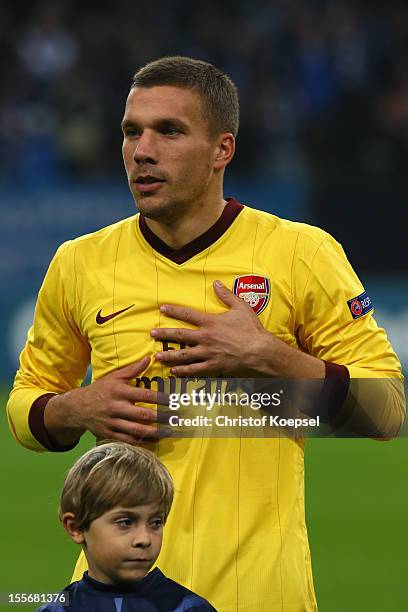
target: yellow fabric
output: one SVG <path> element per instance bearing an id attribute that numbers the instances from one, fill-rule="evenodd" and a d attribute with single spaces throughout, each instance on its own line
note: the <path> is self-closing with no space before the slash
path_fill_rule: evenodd
<path id="1" fill-rule="evenodd" d="M 377 327 L 371 313 L 353 321 L 346 302 L 364 291 L 338 243 L 321 229 L 288 221 L 245 207 L 221 238 L 180 266 L 155 251 L 144 239 L 139 228 L 137 215 L 90 235 L 64 244 L 57 252 L 40 291 L 36 314 L 8 405 L 10 425 L 20 443 L 35 450 L 45 450 L 31 435 L 26 418 L 34 398 L 49 391 L 59 393 L 81 384 L 90 359 L 94 378 L 161 350 L 163 345 L 150 337 L 151 328 L 184 326 L 159 312 L 162 303 L 179 304 L 214 313 L 224 310 L 211 285 L 218 278 L 230 289 L 237 275 L 256 274 L 270 278 L 271 299 L 259 318 L 265 328 L 289 344 L 320 358 L 348 366 L 354 377 L 374 376 L 401 379 L 400 365 L 383 331 Z M 316 606 L 304 513 L 303 443 L 287 439 L 171 439 L 163 440 L 151 447 L 169 469 L 175 481 L 176 497 L 166 528 L 163 548 L 157 563 L 165 574 L 210 600 L 220 612 L 314 611 Z M 169 375 L 168 369 L 153 360 L 144 375 L 153 388 Z M 101 326 L 96 323 L 96 314 L 101 310 L 103 316 L 133 306 Z M 85 566 L 80 558 L 74 578 L 81 576 Z M 246 340 L 245 330 L 241 330 L 243 344 Z"/>

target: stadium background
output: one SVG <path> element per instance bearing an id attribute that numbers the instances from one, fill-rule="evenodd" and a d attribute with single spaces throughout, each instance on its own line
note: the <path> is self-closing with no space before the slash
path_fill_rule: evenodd
<path id="1" fill-rule="evenodd" d="M 164 54 L 184 54 L 214 62 L 230 74 L 240 88 L 242 117 L 237 156 L 228 172 L 226 194 L 285 217 L 317 224 L 333 234 L 343 245 L 376 307 L 376 318 L 386 329 L 407 370 L 408 366 L 408 267 L 406 249 L 408 135 L 408 8 L 404 2 L 366 2 L 265 0 L 192 3 L 185 0 L 158 0 L 154 3 L 72 1 L 25 3 L 7 0 L 0 7 L 0 321 L 0 376 L 3 407 L 33 310 L 33 302 L 48 264 L 59 243 L 134 213 L 121 165 L 119 125 L 131 75 L 142 64 Z M 403 439 L 382 445 L 368 440 L 311 440 L 306 455 L 307 514 L 317 594 L 321 612 L 396 612 L 408 609 L 408 588 L 406 580 L 407 440 Z M 1 598 L 9 591 L 54 592 L 67 583 L 77 551 L 58 526 L 56 511 L 58 492 L 67 467 L 93 440 L 85 438 L 79 449 L 65 455 L 35 454 L 21 448 L 11 439 L 3 413 L 1 420 L 1 539 L 2 545 Z"/>

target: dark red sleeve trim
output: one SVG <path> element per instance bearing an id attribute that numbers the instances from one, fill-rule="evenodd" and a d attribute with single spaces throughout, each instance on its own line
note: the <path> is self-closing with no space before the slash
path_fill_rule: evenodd
<path id="1" fill-rule="evenodd" d="M 337 382 L 333 381 L 329 386 L 330 388 L 330 392 L 328 406 L 328 413 L 330 421 L 335 418 L 345 403 L 349 388 L 350 378 L 349 372 L 346 366 L 330 362 L 325 361 L 326 374 L 325 379 L 337 379 Z"/>
<path id="2" fill-rule="evenodd" d="M 45 427 L 44 420 L 44 414 L 45 408 L 48 402 L 55 394 L 51 393 L 48 393 L 41 396 L 34 401 L 30 409 L 28 421 L 29 427 L 32 434 L 36 439 L 39 442 L 46 448 L 51 451 L 58 452 L 62 452 L 70 450 L 76 446 L 77 442 L 69 446 L 62 447 L 55 443 L 52 439 Z"/>
<path id="3" fill-rule="evenodd" d="M 326 370 L 325 378 L 344 378 L 349 380 L 350 376 L 349 377 L 349 372 L 346 366 L 337 364 L 332 362 L 324 361 Z"/>

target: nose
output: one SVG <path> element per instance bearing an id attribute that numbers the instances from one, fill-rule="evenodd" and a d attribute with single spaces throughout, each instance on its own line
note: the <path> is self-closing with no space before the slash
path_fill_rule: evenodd
<path id="1" fill-rule="evenodd" d="M 144 163 L 157 164 L 157 156 L 156 145 L 154 135 L 150 130 L 144 130 L 139 136 L 135 145 L 133 156 L 135 162 L 139 164 Z"/>
<path id="2" fill-rule="evenodd" d="M 138 526 L 133 535 L 132 544 L 133 547 L 139 547 L 144 549 L 149 547 L 151 544 L 151 534 L 148 525 L 138 525 Z"/>

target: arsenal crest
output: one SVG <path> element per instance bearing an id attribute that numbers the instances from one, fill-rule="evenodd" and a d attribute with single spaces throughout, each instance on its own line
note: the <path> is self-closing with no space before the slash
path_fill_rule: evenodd
<path id="1" fill-rule="evenodd" d="M 251 307 L 255 314 L 259 315 L 266 307 L 268 303 L 270 295 L 270 283 L 269 279 L 263 276 L 255 275 L 245 275 L 235 278 L 233 290 L 234 294 L 246 301 Z"/>

